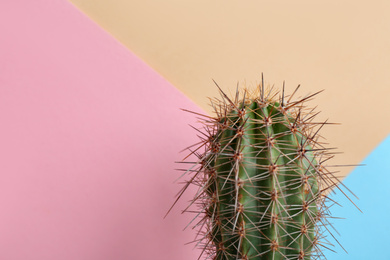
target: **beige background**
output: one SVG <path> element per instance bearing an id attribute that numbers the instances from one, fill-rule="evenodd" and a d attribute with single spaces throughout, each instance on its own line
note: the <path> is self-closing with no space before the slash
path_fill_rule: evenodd
<path id="1" fill-rule="evenodd" d="M 207 96 L 217 96 L 217 90 L 211 79 L 215 79 L 224 90 L 234 89 L 238 80 L 242 82 L 246 81 L 246 85 L 255 84 L 263 71 L 267 82 L 280 87 L 284 79 L 289 93 L 301 83 L 300 95 L 326 89 L 313 103 L 322 111 L 319 121 L 329 118 L 331 122 L 341 122 L 341 126 L 327 126 L 322 133 L 334 147 L 344 154 L 339 154 L 332 164 L 357 164 L 390 132 L 390 101 L 390 1 L 315 1 L 271 1 L 251 0 L 241 1 L 225 0 L 221 1 L 203 0 L 190 1 L 186 0 L 143 1 L 115 0 L 70 0 L 78 7 L 206 111 L 211 112 L 207 104 Z M 339 175 L 346 175 L 352 168 L 342 169 Z"/>

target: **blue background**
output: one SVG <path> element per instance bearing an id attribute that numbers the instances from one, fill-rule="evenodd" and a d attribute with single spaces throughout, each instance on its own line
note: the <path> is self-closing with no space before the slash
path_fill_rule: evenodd
<path id="1" fill-rule="evenodd" d="M 347 192 L 347 194 L 363 212 L 362 214 L 340 191 L 330 197 L 342 205 L 342 207 L 336 205 L 331 208 L 332 216 L 345 218 L 347 219 L 332 219 L 331 222 L 340 235 L 333 231 L 332 233 L 345 249 L 349 253 L 346 253 L 329 234 L 327 239 L 335 245 L 332 249 L 337 251 L 337 254 L 328 250 L 324 250 L 325 255 L 328 260 L 356 260 L 360 259 L 371 260 L 390 260 L 390 255 L 389 251 L 390 247 L 390 135 L 361 163 L 365 166 L 359 166 L 344 179 L 343 183 L 360 198 L 357 199 Z"/>

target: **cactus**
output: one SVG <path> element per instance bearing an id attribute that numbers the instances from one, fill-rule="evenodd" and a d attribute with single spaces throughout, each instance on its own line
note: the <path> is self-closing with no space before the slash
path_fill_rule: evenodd
<path id="1" fill-rule="evenodd" d="M 201 220 L 194 225 L 200 229 L 195 241 L 207 259 L 224 260 L 236 259 L 249 260 L 259 260 L 268 259 L 273 260 L 286 259 L 297 260 L 318 259 L 322 257 L 321 251 L 324 246 L 323 230 L 328 224 L 329 210 L 326 204 L 328 190 L 339 186 L 339 181 L 324 165 L 333 155 L 323 142 L 318 132 L 327 122 L 318 123 L 313 120 L 316 114 L 314 110 L 306 108 L 306 101 L 310 100 L 320 92 L 296 100 L 292 99 L 299 87 L 290 95 L 285 95 L 284 89 L 279 93 L 269 88 L 265 89 L 263 81 L 256 90 L 251 92 L 246 89 L 236 92 L 235 98 L 230 98 L 219 88 L 222 98 L 210 100 L 217 116 L 200 115 L 204 126 L 203 131 L 199 130 L 200 144 L 188 148 L 198 159 L 190 169 L 182 169 L 185 175 L 191 176 L 179 194 L 179 198 L 189 185 L 196 185 L 199 189 L 186 211 L 193 205 L 198 206 L 197 216 Z"/>

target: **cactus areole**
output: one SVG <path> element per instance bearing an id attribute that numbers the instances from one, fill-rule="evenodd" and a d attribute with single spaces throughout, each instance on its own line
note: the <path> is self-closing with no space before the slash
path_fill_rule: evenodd
<path id="1" fill-rule="evenodd" d="M 197 205 L 199 221 L 193 221 L 200 231 L 195 241 L 202 249 L 202 254 L 205 259 L 225 260 L 235 259 L 249 260 L 271 260 L 288 259 L 295 260 L 318 259 L 322 257 L 321 249 L 322 231 L 328 215 L 328 209 L 325 205 L 327 189 L 338 185 L 338 180 L 326 168 L 324 163 L 333 156 L 324 144 L 318 130 L 327 122 L 319 123 L 314 121 L 315 111 L 306 107 L 306 102 L 318 93 L 294 100 L 296 89 L 292 95 L 285 95 L 284 90 L 277 92 L 264 88 L 264 84 L 260 84 L 251 94 L 248 90 L 238 91 L 234 98 L 230 98 L 221 91 L 221 99 L 214 99 L 211 103 L 216 113 L 215 117 L 203 116 L 203 130 L 199 129 L 201 141 L 198 147 L 194 146 L 189 148 L 191 155 L 195 155 L 198 159 L 190 169 L 184 171 L 190 177 L 182 191 L 192 184 L 199 187 L 190 206 Z"/>

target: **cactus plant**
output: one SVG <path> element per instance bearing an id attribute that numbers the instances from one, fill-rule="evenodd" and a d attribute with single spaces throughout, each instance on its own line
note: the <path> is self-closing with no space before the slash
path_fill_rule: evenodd
<path id="1" fill-rule="evenodd" d="M 237 91 L 234 98 L 230 98 L 218 87 L 222 98 L 210 100 L 216 116 L 201 115 L 204 126 L 203 131 L 199 130 L 200 144 L 188 148 L 191 155 L 196 155 L 197 160 L 190 169 L 183 169 L 185 175 L 190 175 L 179 196 L 191 185 L 196 185 L 199 189 L 189 206 L 196 205 L 199 209 L 196 214 L 201 220 L 194 225 L 199 228 L 199 236 L 196 240 L 197 245 L 203 248 L 202 253 L 209 259 L 221 260 L 240 259 L 244 260 L 283 259 L 299 260 L 318 259 L 322 257 L 323 231 L 328 223 L 329 211 L 326 203 L 328 190 L 339 186 L 339 181 L 324 165 L 333 155 L 320 138 L 319 130 L 328 122 L 317 123 L 313 120 L 316 114 L 314 110 L 306 107 L 306 102 L 320 92 L 293 101 L 297 89 L 290 95 L 285 95 L 284 88 L 279 93 L 264 85 L 264 80 L 254 91 L 247 90 Z"/>

